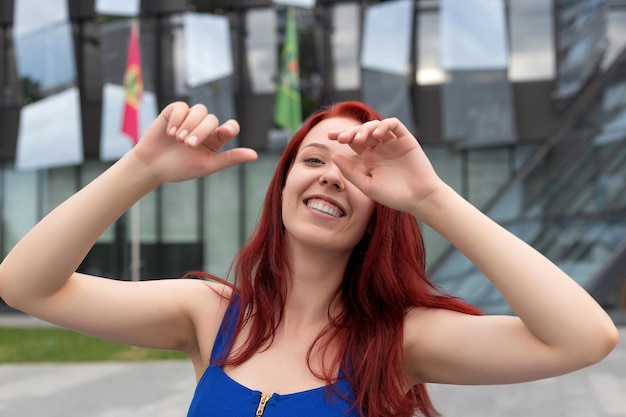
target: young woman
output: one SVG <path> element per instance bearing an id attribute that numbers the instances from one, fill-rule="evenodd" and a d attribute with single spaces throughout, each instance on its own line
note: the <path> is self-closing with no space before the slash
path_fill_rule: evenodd
<path id="1" fill-rule="evenodd" d="M 191 275 L 209 278 L 127 282 L 88 276 L 75 271 L 100 234 L 140 198 L 163 183 L 193 179 L 257 158 L 254 150 L 239 148 L 217 153 L 224 144 L 239 133 L 236 121 L 221 123 L 201 105 L 190 107 L 180 102 L 167 106 L 134 148 L 97 179 L 51 212 L 18 243 L 0 266 L 0 296 L 11 306 L 53 323 L 97 337 L 134 345 L 183 351 L 192 359 L 198 383 L 188 416 L 386 416 L 437 415 L 423 385 L 428 382 L 458 384 L 499 384 L 527 381 L 563 374 L 600 361 L 617 345 L 617 329 L 599 305 L 565 273 L 532 248 L 493 222 L 441 181 L 412 134 L 395 118 L 383 119 L 372 109 L 355 101 L 335 105 L 310 117 L 286 148 L 270 184 L 259 226 L 234 261 L 234 286 L 202 272 Z M 423 222 L 443 235 L 483 271 L 511 306 L 517 316 L 486 316 L 460 300 L 442 293 L 424 276 L 425 258 L 418 222 Z"/>

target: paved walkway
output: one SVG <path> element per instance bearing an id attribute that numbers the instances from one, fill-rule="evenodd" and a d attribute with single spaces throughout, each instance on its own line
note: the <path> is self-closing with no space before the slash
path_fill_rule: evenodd
<path id="1" fill-rule="evenodd" d="M 185 416 L 195 385 L 192 367 L 188 361 L 161 361 L 157 362 L 20 365 L 0 365 L 0 416 L 7 417 L 168 417 Z M 626 417 L 626 327 L 622 327 L 620 345 L 606 360 L 594 366 L 565 376 L 529 383 L 504 386 L 469 386 L 431 385 L 431 394 L 436 405 L 445 417 Z"/>

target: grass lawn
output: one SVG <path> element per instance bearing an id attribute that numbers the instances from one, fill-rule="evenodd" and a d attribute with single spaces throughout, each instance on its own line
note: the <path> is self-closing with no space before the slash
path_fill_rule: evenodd
<path id="1" fill-rule="evenodd" d="M 52 327 L 28 327 L 22 328 L 0 327 L 0 364 L 5 363 L 69 362 L 102 361 L 129 361 L 175 359 L 185 359 L 186 355 L 176 351 L 158 350 L 133 347 L 126 345 L 105 341 L 60 328 Z"/>

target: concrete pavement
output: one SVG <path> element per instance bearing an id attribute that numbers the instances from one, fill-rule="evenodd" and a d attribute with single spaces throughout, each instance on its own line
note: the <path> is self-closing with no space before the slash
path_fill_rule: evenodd
<path id="1" fill-rule="evenodd" d="M 188 361 L 157 361 L 159 362 L 50 364 L 26 365 L 0 365 L 0 417 L 166 417 L 185 416 L 195 385 L 193 370 Z M 565 376 L 530 383 L 501 386 L 469 386 L 431 385 L 431 393 L 435 404 L 445 417 L 626 417 L 626 327 L 622 327 L 620 345 L 607 359 L 599 364 Z"/>
<path id="2" fill-rule="evenodd" d="M 83 363 L 79 364 L 7 365 L 0 366 L 0 416 L 11 417 L 162 417 L 185 416 L 187 408 L 193 394 L 194 382 L 193 370 L 189 363 L 184 361 L 164 361 L 149 363 Z"/>

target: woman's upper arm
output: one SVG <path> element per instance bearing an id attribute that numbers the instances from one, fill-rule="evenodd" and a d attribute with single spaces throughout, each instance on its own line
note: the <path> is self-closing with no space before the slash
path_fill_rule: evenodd
<path id="1" fill-rule="evenodd" d="M 579 358 L 568 355 L 544 343 L 532 334 L 519 318 L 512 316 L 476 316 L 440 309 L 418 309 L 409 312 L 406 317 L 404 329 L 404 339 L 405 357 L 409 374 L 415 382 L 425 382 L 459 384 L 500 384 L 524 382 L 563 374 L 591 364 L 582 362 Z"/>
<path id="2" fill-rule="evenodd" d="M 193 279 L 169 279 L 133 282 L 115 280 L 74 273 L 64 286 L 51 296 L 30 304 L 25 312 L 42 319 L 69 329 L 96 337 L 121 343 L 144 347 L 181 350 L 190 353 L 197 350 L 199 341 L 198 328 L 211 334 L 216 333 L 226 305 L 226 300 L 221 294 L 228 296 L 227 289 L 224 285 Z"/>

